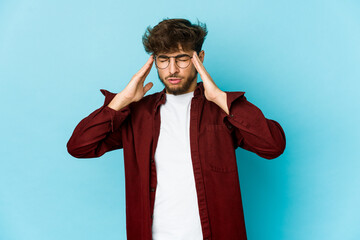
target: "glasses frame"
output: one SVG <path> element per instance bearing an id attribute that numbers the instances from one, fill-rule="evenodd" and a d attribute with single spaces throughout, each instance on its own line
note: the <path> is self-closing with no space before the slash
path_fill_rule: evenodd
<path id="1" fill-rule="evenodd" d="M 181 55 L 174 56 L 165 56 L 164 58 L 166 57 L 167 59 L 167 66 L 163 68 L 161 68 L 157 65 L 157 61 L 158 57 L 159 56 L 155 55 L 155 64 L 157 68 L 162 69 L 167 69 L 165 68 L 169 67 L 170 63 L 170 58 L 174 58 L 175 60 L 175 62 L 176 66 L 182 69 L 184 69 L 190 66 L 191 65 L 191 61 L 189 61 L 189 64 L 185 67 L 180 67 L 177 62 L 177 58 L 183 57 L 186 56 L 190 58 L 190 59 L 194 58 L 192 57 L 187 54 L 179 54 Z"/>

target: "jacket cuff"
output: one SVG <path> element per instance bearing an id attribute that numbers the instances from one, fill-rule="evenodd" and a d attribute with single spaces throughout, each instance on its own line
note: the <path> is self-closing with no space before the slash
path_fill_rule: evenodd
<path id="1" fill-rule="evenodd" d="M 225 111 L 222 112 L 224 121 L 225 119 L 229 120 L 229 118 L 233 118 L 236 114 L 234 114 L 233 107 L 234 109 L 234 105 L 236 105 L 236 103 L 245 99 L 246 99 L 244 95 L 246 93 L 244 92 L 226 92 L 227 98 L 227 106 L 229 111 L 229 115 L 228 113 L 227 115 Z"/>
<path id="2" fill-rule="evenodd" d="M 130 113 L 130 109 L 129 105 L 117 111 L 109 107 L 108 106 L 108 105 L 116 95 L 116 94 L 111 92 L 104 89 L 100 89 L 101 92 L 105 97 L 103 105 L 101 108 L 103 110 L 109 113 L 111 117 L 111 131 L 114 132 L 114 130 L 118 129 L 125 119 Z"/>

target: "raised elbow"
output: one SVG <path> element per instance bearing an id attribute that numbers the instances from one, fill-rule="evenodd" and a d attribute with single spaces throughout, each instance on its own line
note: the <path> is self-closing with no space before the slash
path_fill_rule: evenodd
<path id="1" fill-rule="evenodd" d="M 68 153 L 72 156 L 76 158 L 88 158 L 90 157 L 88 151 L 82 147 L 79 146 L 74 143 L 73 142 L 71 138 L 66 145 Z"/>
<path id="2" fill-rule="evenodd" d="M 286 146 L 286 141 L 285 136 L 284 134 L 282 139 L 275 142 L 272 147 L 270 151 L 269 151 L 261 157 L 271 160 L 269 159 L 274 159 L 278 157 L 284 153 Z"/>
<path id="3" fill-rule="evenodd" d="M 81 156 L 81 155 L 77 148 L 73 143 L 72 145 L 71 138 L 66 145 L 68 153 L 72 156 L 76 158 L 80 158 Z"/>

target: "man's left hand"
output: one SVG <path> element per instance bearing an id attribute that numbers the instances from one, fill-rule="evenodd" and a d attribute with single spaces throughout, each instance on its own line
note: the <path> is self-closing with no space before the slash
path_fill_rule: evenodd
<path id="1" fill-rule="evenodd" d="M 229 111 L 227 105 L 227 97 L 226 93 L 220 90 L 215 83 L 203 65 L 196 52 L 194 50 L 192 59 L 191 59 L 201 78 L 202 79 L 205 93 L 205 96 L 208 101 L 211 101 L 218 105 L 221 108 L 229 115 Z"/>

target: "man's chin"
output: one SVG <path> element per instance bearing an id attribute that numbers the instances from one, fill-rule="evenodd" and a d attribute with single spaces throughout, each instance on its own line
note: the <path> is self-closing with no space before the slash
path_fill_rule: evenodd
<path id="1" fill-rule="evenodd" d="M 166 87 L 167 93 L 171 94 L 176 95 L 184 94 L 186 91 L 187 90 L 179 87 L 175 87 L 169 86 L 171 87 Z"/>
<path id="2" fill-rule="evenodd" d="M 182 81 L 176 84 L 173 84 L 167 81 L 164 81 L 160 79 L 164 86 L 165 86 L 166 90 L 167 93 L 175 95 L 178 95 L 187 93 L 190 89 L 193 82 L 196 81 L 196 76 L 192 78 L 192 81 L 189 81 L 189 79 L 186 79 L 182 78 Z"/>

